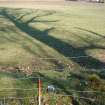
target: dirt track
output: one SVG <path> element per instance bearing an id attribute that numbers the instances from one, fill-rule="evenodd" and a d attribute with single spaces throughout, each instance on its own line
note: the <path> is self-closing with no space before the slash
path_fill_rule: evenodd
<path id="1" fill-rule="evenodd" d="M 43 8 L 47 9 L 48 8 L 49 10 L 49 7 L 53 9 L 55 9 L 59 8 L 63 6 L 63 7 L 68 5 L 68 2 L 64 0 L 52 0 L 54 1 L 48 0 L 0 0 L 0 7 L 13 7 L 14 9 L 14 7 L 18 8 L 16 7 L 21 8 L 41 8 L 45 9 Z"/>
<path id="2" fill-rule="evenodd" d="M 77 1 L 72 2 L 74 1 L 60 0 L 0 0 L 0 7 L 4 7 L 19 8 L 33 8 L 37 9 L 35 8 L 40 9 L 63 9 L 69 6 L 79 5 L 83 4 L 84 5 L 84 3 L 86 4 L 85 5 L 90 4 L 90 3 L 82 2 L 77 2 L 79 1 L 75 2 Z"/>
<path id="3" fill-rule="evenodd" d="M 86 5 L 92 5 L 93 7 L 94 4 L 97 5 L 102 5 L 104 4 L 95 3 L 88 3 L 81 1 L 83 2 L 78 1 L 80 2 L 76 1 L 78 2 L 74 1 L 73 3 L 73 1 L 61 0 L 0 0 L 0 7 L 4 7 L 17 8 L 28 8 L 43 9 L 57 9 L 55 10 L 59 9 L 63 9 L 69 6 L 75 6 L 76 7 L 78 5 L 83 5 L 81 6 Z"/>

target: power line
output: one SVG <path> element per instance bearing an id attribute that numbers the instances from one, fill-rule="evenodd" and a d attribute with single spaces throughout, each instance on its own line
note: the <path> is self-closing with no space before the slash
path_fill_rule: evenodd
<path id="1" fill-rule="evenodd" d="M 48 57 L 42 58 L 41 57 L 37 59 L 41 59 L 43 60 L 46 59 L 44 60 L 49 59 L 60 59 L 69 58 L 70 60 L 70 58 L 74 59 L 79 58 L 88 58 L 90 56 L 73 56 L 69 57 L 65 57 L 61 58 L 56 57 L 52 58 Z"/>
<path id="2" fill-rule="evenodd" d="M 38 79 L 42 77 L 22 77 L 20 78 L 14 78 L 11 80 L 21 80 L 32 79 L 36 79 L 34 78 Z"/>
<path id="3" fill-rule="evenodd" d="M 0 89 L 0 91 L 6 90 L 4 91 L 9 90 L 28 90 L 26 91 L 31 90 L 37 90 L 39 88 L 31 88 L 33 89 L 29 88 L 31 89 L 19 88 L 4 88 Z"/>
<path id="4" fill-rule="evenodd" d="M 21 90 L 26 91 L 37 90 L 39 88 L 29 88 L 31 89 L 23 88 L 4 88 L 0 89 L 0 91 L 6 90 L 4 91 L 9 90 Z M 69 91 L 73 92 L 84 93 L 105 93 L 105 92 L 97 91 L 82 91 L 69 89 Z M 57 88 L 56 89 L 62 90 L 64 89 Z M 46 88 L 41 88 L 44 90 L 46 90 Z"/>
<path id="5" fill-rule="evenodd" d="M 88 91 L 90 90 L 86 91 L 82 91 L 69 89 L 70 92 L 74 92 L 83 93 L 104 93 L 105 95 L 105 92 L 97 91 Z M 62 90 L 64 89 L 59 89 L 61 90 Z M 60 88 L 56 88 L 58 89 Z"/>
<path id="6" fill-rule="evenodd" d="M 5 97 L 6 100 L 7 99 L 33 99 L 37 97 L 38 96 L 33 96 L 35 97 Z M 0 99 L 4 99 L 4 98 L 0 98 Z"/>

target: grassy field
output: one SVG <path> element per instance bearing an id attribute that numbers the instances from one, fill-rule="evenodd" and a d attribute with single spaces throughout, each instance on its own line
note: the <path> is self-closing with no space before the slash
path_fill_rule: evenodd
<path id="1" fill-rule="evenodd" d="M 105 91 L 104 86 L 105 88 L 104 82 L 105 84 L 104 77 L 105 79 L 104 71 L 100 71 L 105 67 L 105 6 L 101 5 L 91 5 L 79 5 L 67 7 L 61 10 L 57 9 L 58 10 L 53 10 L 31 9 L 24 9 L 20 8 L 16 9 L 8 8 L 0 8 L 0 72 L 1 70 L 0 77 L 0 90 L 2 91 L 3 88 L 32 88 L 36 87 L 36 80 L 31 79 L 25 80 L 17 80 L 17 78 L 24 77 L 28 77 L 32 76 L 34 77 L 41 76 L 44 80 L 44 88 L 49 84 L 54 84 L 58 88 L 63 89 L 62 93 L 71 94 L 70 89 L 81 90 L 90 90 Z M 14 90 L 12 93 L 8 91 L 5 93 L 0 92 L 0 96 L 24 96 L 24 94 L 24 93 Z M 94 80 L 93 77 L 98 81 L 100 87 L 96 87 L 94 83 L 92 88 L 92 84 L 89 81 Z M 26 96 L 31 96 L 33 92 L 28 92 Z M 85 87 L 84 83 L 88 81 L 89 82 Z M 50 59 L 44 59 L 48 57 Z M 79 96 L 80 94 L 75 93 Z M 61 81 L 61 83 L 58 82 Z M 86 104 L 89 105 L 91 104 Z"/>

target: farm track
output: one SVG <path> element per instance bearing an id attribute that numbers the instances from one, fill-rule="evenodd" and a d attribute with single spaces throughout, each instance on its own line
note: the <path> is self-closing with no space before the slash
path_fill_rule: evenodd
<path id="1" fill-rule="evenodd" d="M 60 9 L 64 9 L 69 6 L 82 5 L 89 5 L 93 6 L 94 5 L 99 5 L 97 6 L 101 5 L 105 5 L 103 4 L 93 3 L 89 3 L 81 1 L 75 2 L 77 1 L 72 1 L 58 0 L 51 0 L 53 1 L 49 0 L 0 0 L 0 7 L 4 7 L 17 8 L 26 8 L 41 9 L 53 9 L 57 10 Z"/>

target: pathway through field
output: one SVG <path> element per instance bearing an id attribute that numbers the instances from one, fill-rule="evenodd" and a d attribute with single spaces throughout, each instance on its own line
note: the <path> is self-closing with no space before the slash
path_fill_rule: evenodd
<path id="1" fill-rule="evenodd" d="M 91 6 L 95 5 L 100 6 L 98 5 L 103 5 L 104 7 L 104 4 L 94 3 L 89 3 L 81 1 L 74 1 L 60 0 L 0 0 L 0 7 L 4 7 L 19 8 L 28 8 L 43 9 L 53 9 L 57 10 L 60 9 L 61 10 L 67 8 L 69 7 L 67 6 L 71 7 L 69 6 L 73 7 L 71 6 L 77 6 L 81 5 L 81 6 L 85 5 L 90 6 L 91 4 Z"/>

